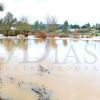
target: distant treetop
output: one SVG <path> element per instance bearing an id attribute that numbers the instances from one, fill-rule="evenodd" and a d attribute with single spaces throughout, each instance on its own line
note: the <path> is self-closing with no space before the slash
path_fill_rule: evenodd
<path id="1" fill-rule="evenodd" d="M 4 11 L 4 6 L 1 2 L 0 5 L 0 11 Z"/>

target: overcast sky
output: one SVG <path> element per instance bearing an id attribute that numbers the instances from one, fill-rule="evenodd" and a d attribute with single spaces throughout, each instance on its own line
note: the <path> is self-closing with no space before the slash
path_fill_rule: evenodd
<path id="1" fill-rule="evenodd" d="M 0 12 L 0 18 L 4 16 L 5 16 L 6 12 L 8 12 L 8 11 L 12 13 L 13 13 L 13 15 L 19 19 L 20 17 L 24 15 L 28 17 L 30 22 L 30 23 L 34 23 L 35 20 L 39 20 L 45 22 L 45 18 L 47 14 L 51 15 L 56 16 L 59 24 L 61 24 L 66 20 L 68 20 L 69 24 L 77 24 L 82 25 L 88 23 L 88 22 L 93 25 L 93 24 L 98 23 L 100 23 L 100 0 L 0 0 L 0 3 L 4 3 L 5 7 L 5 11 L 4 12 Z"/>

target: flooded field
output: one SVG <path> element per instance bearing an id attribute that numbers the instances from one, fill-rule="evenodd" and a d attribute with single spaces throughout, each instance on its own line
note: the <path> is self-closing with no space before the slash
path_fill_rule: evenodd
<path id="1" fill-rule="evenodd" d="M 4 38 L 6 39 L 0 39 L 0 100 L 100 100 L 100 47 L 100 41 L 98 40 L 83 40 L 59 39 L 8 39 Z"/>

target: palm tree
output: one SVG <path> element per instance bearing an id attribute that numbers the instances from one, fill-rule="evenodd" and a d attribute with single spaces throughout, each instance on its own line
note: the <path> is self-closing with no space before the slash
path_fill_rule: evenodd
<path id="1" fill-rule="evenodd" d="M 0 4 L 0 11 L 3 11 L 4 10 L 4 6 L 1 2 Z"/>

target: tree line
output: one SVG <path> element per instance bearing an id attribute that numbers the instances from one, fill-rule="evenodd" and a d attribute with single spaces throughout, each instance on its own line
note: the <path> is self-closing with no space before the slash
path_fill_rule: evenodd
<path id="1" fill-rule="evenodd" d="M 4 17 L 0 19 L 0 33 L 2 33 L 7 36 L 10 35 L 24 34 L 28 31 L 32 30 L 37 31 L 44 30 L 49 33 L 51 32 L 55 33 L 58 31 L 56 30 L 61 30 L 60 32 L 68 33 L 68 28 L 77 29 L 82 29 L 89 28 L 87 29 L 91 28 L 90 24 L 88 23 L 80 27 L 80 26 L 76 24 L 74 25 L 69 25 L 67 20 L 61 25 L 57 24 L 57 18 L 55 16 L 47 15 L 45 19 L 46 20 L 46 24 L 45 25 L 42 21 L 36 20 L 38 21 L 35 21 L 33 25 L 29 24 L 29 21 L 27 17 L 26 16 L 22 16 L 18 21 L 17 18 L 15 18 L 11 12 L 7 12 L 5 16 Z M 4 11 L 5 8 L 3 4 L 0 3 L 0 12 L 1 14 L 3 10 Z"/>

